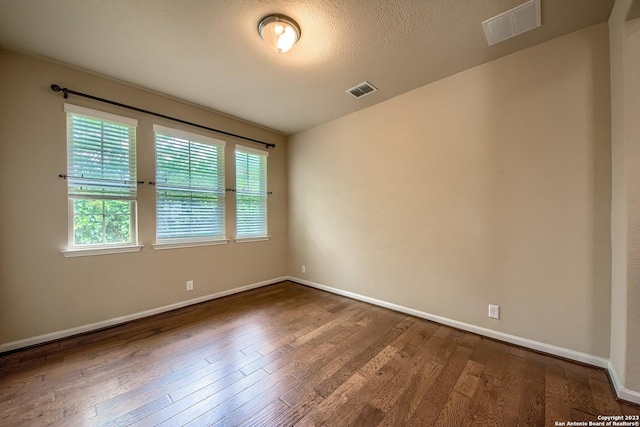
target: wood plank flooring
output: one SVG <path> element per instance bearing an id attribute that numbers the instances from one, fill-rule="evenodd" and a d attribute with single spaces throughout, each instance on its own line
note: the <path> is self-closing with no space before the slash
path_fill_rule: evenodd
<path id="1" fill-rule="evenodd" d="M 284 282 L 103 330 L 0 356 L 0 426 L 54 425 L 129 426 L 320 426 L 551 426 L 557 421 L 596 421 L 598 415 L 640 415 L 639 407 L 617 401 L 605 371 L 551 357 L 413 317 L 289 282 Z"/>

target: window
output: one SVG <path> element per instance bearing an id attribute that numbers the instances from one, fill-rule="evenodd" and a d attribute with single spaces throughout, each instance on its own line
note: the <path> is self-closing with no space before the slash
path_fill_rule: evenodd
<path id="1" fill-rule="evenodd" d="M 160 126 L 154 125 L 156 145 L 156 247 L 175 247 L 205 244 L 225 243 L 225 206 L 224 152 L 225 142 L 207 137 Z"/>
<path id="2" fill-rule="evenodd" d="M 68 171 L 67 175 L 69 206 L 69 244 L 68 253 L 84 250 L 111 248 L 137 245 L 136 214 L 137 179 L 136 174 L 136 120 L 68 104 L 64 106 L 67 116 Z"/>
<path id="3" fill-rule="evenodd" d="M 267 162 L 268 152 L 241 146 L 236 146 L 235 154 L 236 174 L 236 238 L 240 240 L 248 240 L 268 238 L 267 229 Z"/>

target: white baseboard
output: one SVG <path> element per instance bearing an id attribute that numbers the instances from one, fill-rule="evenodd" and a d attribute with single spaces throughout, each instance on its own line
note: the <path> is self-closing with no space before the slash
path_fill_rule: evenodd
<path id="1" fill-rule="evenodd" d="M 617 396 L 621 399 L 638 404 L 640 404 L 640 392 L 634 391 L 626 388 L 622 386 L 620 380 L 613 364 L 609 361 L 608 369 L 610 376 L 612 382 L 616 392 Z"/>
<path id="2" fill-rule="evenodd" d="M 288 280 L 286 276 L 265 281 L 247 285 L 224 291 L 196 298 L 128 315 L 64 330 L 38 336 L 8 343 L 0 344 L 0 353 L 36 345 L 64 338 L 113 326 L 146 317 L 180 308 L 234 294 L 253 289 Z"/>
<path id="3" fill-rule="evenodd" d="M 614 367 L 609 360 L 596 356 L 492 330 L 413 309 L 362 295 L 291 276 L 286 276 L 247 285 L 181 302 L 103 321 L 64 330 L 8 343 L 0 344 L 0 353 L 40 344 L 120 324 L 161 313 L 238 293 L 288 280 L 339 295 L 390 309 L 491 338 L 576 361 L 607 369 L 618 397 L 629 402 L 640 404 L 640 392 L 627 389 L 622 386 Z"/>
<path id="4" fill-rule="evenodd" d="M 609 368 L 609 360 L 601 357 L 568 349 L 500 332 L 428 313 L 380 300 L 313 282 L 295 277 L 289 277 L 289 280 L 325 291 L 369 303 L 418 317 L 463 330 L 535 350 L 603 368 Z"/>
<path id="5" fill-rule="evenodd" d="M 640 405 L 640 393 L 623 387 L 610 360 L 597 356 L 568 349 L 484 328 L 470 324 L 431 314 L 347 291 L 320 284 L 299 278 L 289 276 L 288 280 L 336 294 L 365 302 L 436 322 L 442 324 L 502 341 L 587 364 L 606 369 L 609 373 L 618 398 Z"/>

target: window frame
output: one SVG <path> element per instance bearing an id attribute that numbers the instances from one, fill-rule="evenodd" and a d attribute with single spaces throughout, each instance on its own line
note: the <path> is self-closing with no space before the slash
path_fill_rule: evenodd
<path id="1" fill-rule="evenodd" d="M 236 188 L 235 193 L 235 206 L 236 210 L 235 227 L 235 237 L 234 241 L 238 243 L 247 243 L 252 242 L 265 241 L 270 239 L 268 220 L 268 197 L 269 193 L 268 188 L 268 163 L 269 151 L 257 149 L 236 143 L 234 153 L 235 179 Z M 242 193 L 238 187 L 238 169 L 237 165 L 238 157 L 238 153 L 259 155 L 264 157 L 264 171 L 262 176 L 264 177 L 264 183 L 260 183 L 260 187 L 264 187 L 264 233 L 259 235 L 240 235 L 238 227 L 239 209 L 240 204 L 238 197 Z"/>
<path id="2" fill-rule="evenodd" d="M 67 159 L 67 173 L 72 176 L 67 176 L 67 201 L 68 205 L 67 224 L 67 247 L 61 251 L 65 257 L 70 257 L 107 254 L 126 252 L 136 252 L 141 250 L 143 246 L 139 244 L 137 223 L 138 219 L 137 202 L 137 129 L 138 121 L 129 117 L 121 116 L 72 104 L 65 103 L 64 108 L 67 131 L 66 145 Z M 71 127 L 70 121 L 73 116 L 84 117 L 129 128 L 130 136 L 130 159 L 128 164 L 134 190 L 132 197 L 109 196 L 96 194 L 78 195 L 70 195 L 73 177 L 70 169 L 69 155 L 73 145 L 72 136 L 69 131 Z M 98 200 L 103 202 L 107 200 L 129 201 L 130 210 L 129 229 L 129 242 L 102 243 L 76 244 L 75 221 L 76 215 L 74 202 L 77 200 Z"/>
<path id="3" fill-rule="evenodd" d="M 155 242 L 152 246 L 156 250 L 208 246 L 223 245 L 228 243 L 226 228 L 226 202 L 225 186 L 226 178 L 225 174 L 226 166 L 226 141 L 211 137 L 156 124 L 153 125 L 154 137 L 154 153 L 155 175 L 156 179 L 155 184 L 155 206 L 156 210 L 155 217 L 156 222 L 155 233 Z M 221 237 L 212 236 L 200 237 L 183 237 L 159 239 L 158 234 L 159 229 L 158 222 L 158 194 L 162 186 L 158 182 L 158 135 L 162 135 L 166 137 L 185 140 L 191 143 L 210 145 L 216 147 L 221 158 L 217 162 L 222 171 L 215 171 L 222 178 L 221 199 L 220 205 L 222 210 L 221 223 L 221 228 L 223 232 Z"/>

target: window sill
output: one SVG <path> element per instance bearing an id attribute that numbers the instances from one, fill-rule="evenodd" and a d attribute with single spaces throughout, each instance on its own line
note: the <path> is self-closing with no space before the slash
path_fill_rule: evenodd
<path id="1" fill-rule="evenodd" d="M 238 238 L 234 239 L 235 243 L 246 243 L 262 241 L 266 241 L 270 240 L 271 236 L 266 236 L 262 237 L 254 237 Z"/>
<path id="2" fill-rule="evenodd" d="M 154 250 L 158 250 L 175 249 L 195 247 L 211 246 L 224 245 L 230 241 L 227 239 L 222 239 L 224 240 L 204 241 L 199 242 L 195 241 L 190 242 L 170 243 L 157 243 L 152 245 Z"/>
<path id="3" fill-rule="evenodd" d="M 122 253 L 139 252 L 143 247 L 143 245 L 135 245 L 131 246 L 117 246 L 113 247 L 91 248 L 77 248 L 62 250 L 61 252 L 66 258 L 72 257 L 93 256 L 98 255 L 102 255 Z"/>

